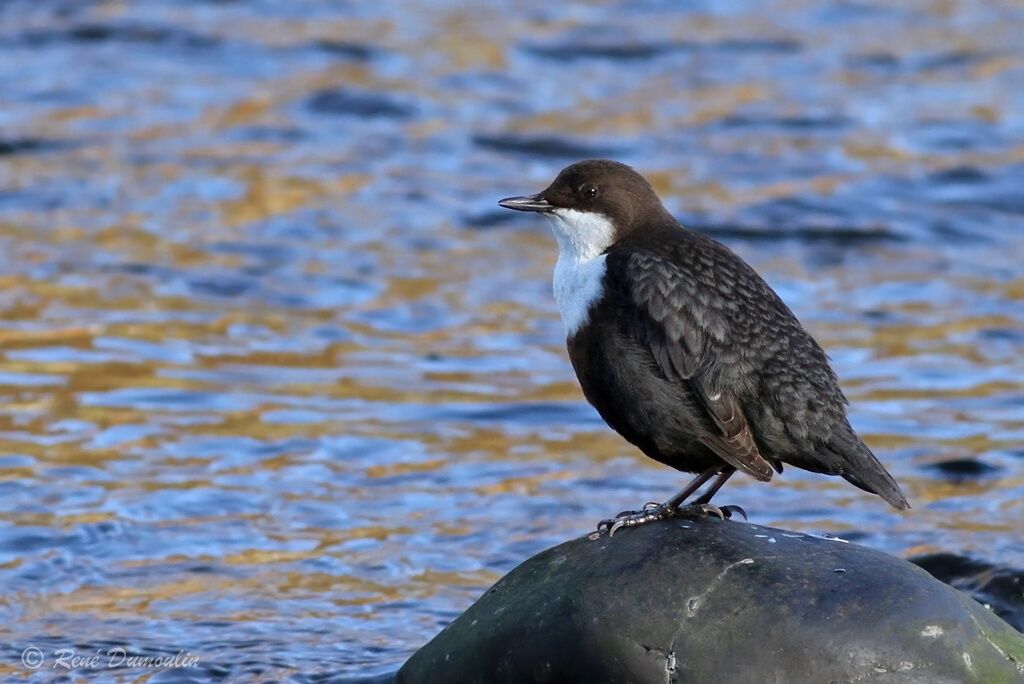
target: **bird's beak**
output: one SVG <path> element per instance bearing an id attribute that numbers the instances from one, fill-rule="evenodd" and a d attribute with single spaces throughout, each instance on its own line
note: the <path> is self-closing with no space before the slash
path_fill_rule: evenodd
<path id="1" fill-rule="evenodd" d="M 544 213 L 551 211 L 554 207 L 539 193 L 531 196 L 511 197 L 500 200 L 498 204 L 502 207 L 514 210 L 521 211 L 539 212 Z"/>

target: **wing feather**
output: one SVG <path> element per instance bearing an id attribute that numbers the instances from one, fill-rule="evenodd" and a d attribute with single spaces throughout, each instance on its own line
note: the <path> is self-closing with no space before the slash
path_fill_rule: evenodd
<path id="1" fill-rule="evenodd" d="M 740 401 L 733 393 L 712 386 L 707 359 L 715 354 L 715 346 L 724 342 L 728 333 L 728 322 L 723 312 L 707 306 L 695 306 L 708 296 L 695 281 L 670 261 L 650 252 L 635 251 L 619 254 L 612 251 L 607 260 L 608 275 L 628 293 L 637 316 L 636 324 L 657 365 L 666 378 L 686 384 L 698 400 L 712 429 L 700 438 L 705 445 L 726 462 L 758 480 L 771 480 L 773 469 L 761 455 Z"/>

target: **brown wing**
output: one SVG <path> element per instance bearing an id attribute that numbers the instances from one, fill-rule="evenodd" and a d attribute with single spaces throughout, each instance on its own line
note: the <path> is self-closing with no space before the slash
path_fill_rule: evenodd
<path id="1" fill-rule="evenodd" d="M 692 305 L 708 294 L 699 290 L 699 286 L 673 263 L 650 252 L 636 251 L 617 253 L 613 250 L 606 259 L 607 275 L 618 286 L 629 292 L 639 315 L 639 329 L 658 366 L 666 377 L 687 384 L 697 398 L 715 430 L 701 436 L 701 441 L 727 463 L 761 481 L 769 481 L 773 473 L 771 465 L 760 454 L 741 404 L 733 394 L 711 387 L 705 369 L 710 365 L 702 362 L 702 355 L 713 352 L 714 344 L 724 342 L 728 335 L 728 322 L 720 312 L 703 307 L 699 310 Z"/>
<path id="2" fill-rule="evenodd" d="M 731 394 L 723 391 L 709 396 L 702 383 L 690 380 L 704 407 L 721 433 L 719 436 L 705 438 L 703 442 L 721 458 L 731 465 L 761 481 L 768 481 L 772 478 L 773 470 L 770 464 L 762 457 L 754 440 L 749 424 L 737 399 Z"/>

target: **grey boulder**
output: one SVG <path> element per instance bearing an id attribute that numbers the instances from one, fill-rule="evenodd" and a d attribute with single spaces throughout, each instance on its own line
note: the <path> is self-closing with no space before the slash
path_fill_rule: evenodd
<path id="1" fill-rule="evenodd" d="M 860 682 L 983 683 L 1024 682 L 1024 637 L 981 605 L 907 561 L 855 544 L 748 524 L 711 518 L 671 520 L 573 540 L 538 554 L 509 573 L 444 630 L 411 657 L 396 676 L 399 684 L 533 682 L 646 683 L 665 682 L 782 684 Z"/>

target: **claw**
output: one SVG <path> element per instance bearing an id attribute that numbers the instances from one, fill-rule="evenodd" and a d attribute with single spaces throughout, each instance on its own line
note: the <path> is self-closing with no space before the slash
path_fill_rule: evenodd
<path id="1" fill-rule="evenodd" d="M 624 520 L 619 520 L 612 525 L 609 530 L 609 538 L 613 537 L 616 531 L 627 524 Z"/>
<path id="2" fill-rule="evenodd" d="M 726 515 L 721 508 L 712 504 L 700 504 L 699 507 L 704 513 L 705 515 L 710 514 L 717 515 L 720 519 L 725 520 L 727 516 Z"/>
<path id="3" fill-rule="evenodd" d="M 726 505 L 721 507 L 721 509 L 726 515 L 726 517 L 731 518 L 732 514 L 738 514 L 743 517 L 744 521 L 749 521 L 747 514 L 743 508 L 738 505 Z"/>

